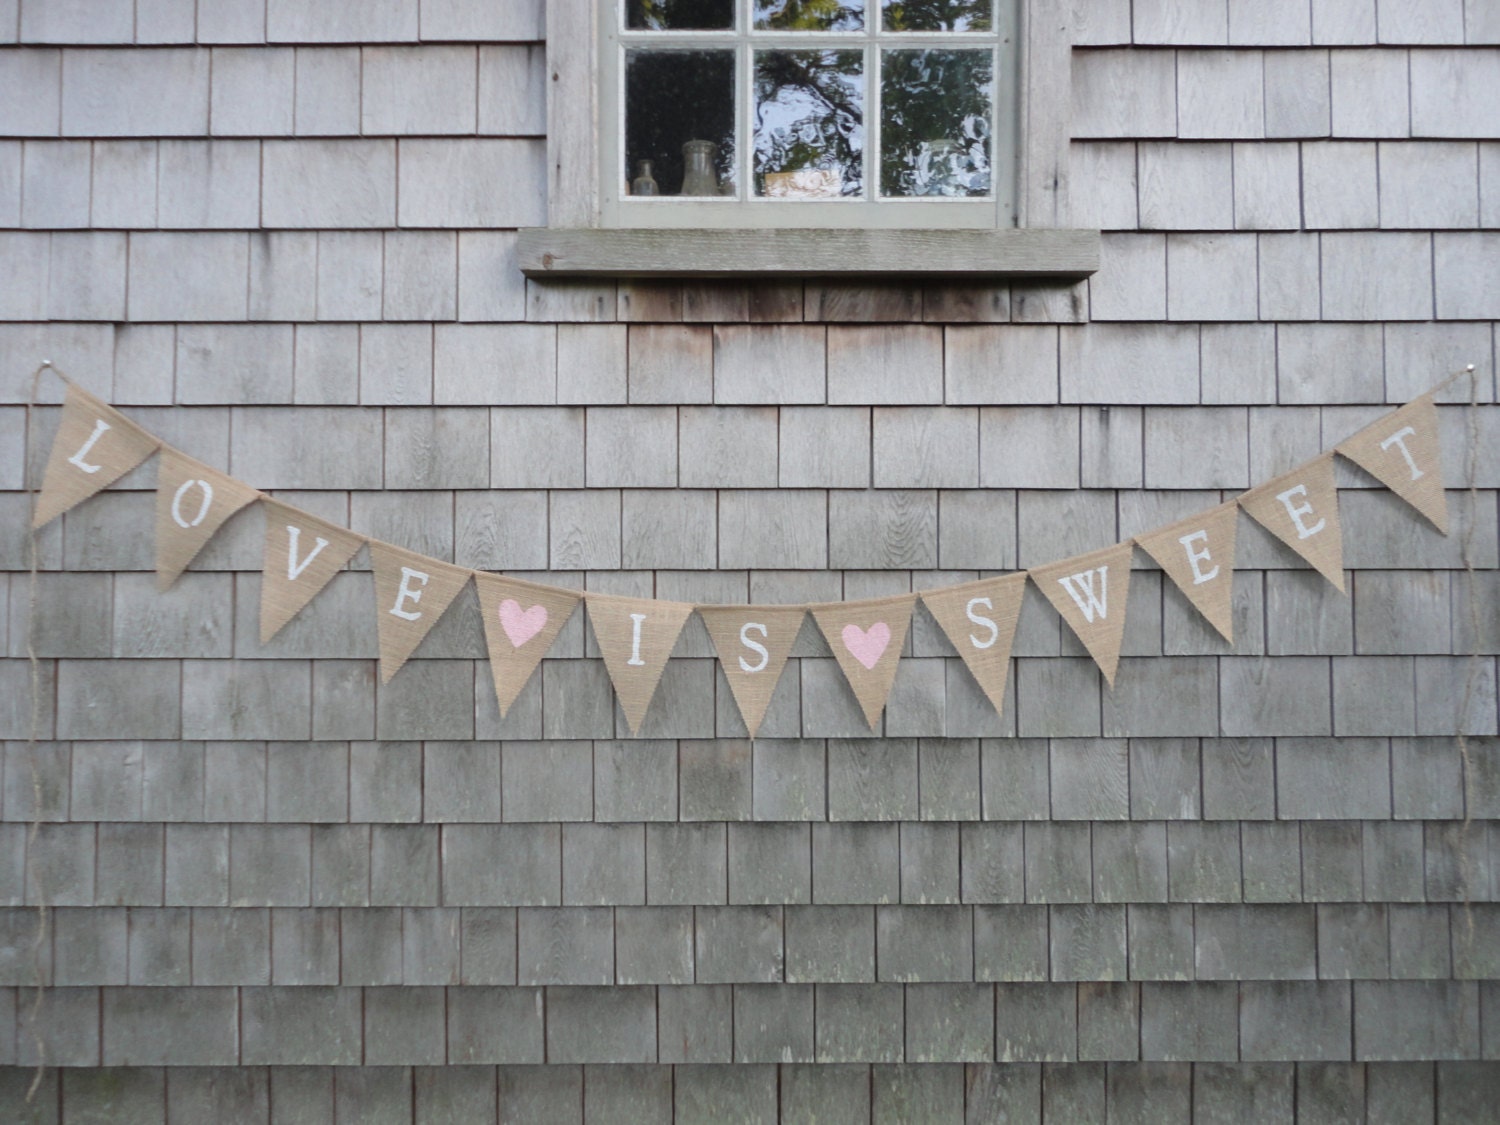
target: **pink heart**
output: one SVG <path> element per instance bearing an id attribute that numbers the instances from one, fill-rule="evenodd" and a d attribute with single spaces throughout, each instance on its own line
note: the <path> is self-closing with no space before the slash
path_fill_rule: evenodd
<path id="1" fill-rule="evenodd" d="M 507 598 L 500 603 L 498 611 L 500 621 L 507 636 L 515 648 L 519 648 L 539 633 L 547 625 L 548 613 L 546 607 L 537 603 L 524 611 L 516 600 Z"/>
<path id="2" fill-rule="evenodd" d="M 891 636 L 890 628 L 884 621 L 877 621 L 866 631 L 851 623 L 844 626 L 841 635 L 845 648 L 867 669 L 873 669 L 888 646 Z"/>

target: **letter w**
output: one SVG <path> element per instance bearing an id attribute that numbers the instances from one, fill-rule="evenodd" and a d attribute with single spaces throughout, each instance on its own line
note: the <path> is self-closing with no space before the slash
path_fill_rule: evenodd
<path id="1" fill-rule="evenodd" d="M 1100 620 L 1107 618 L 1107 564 L 1094 570 L 1060 578 L 1059 582 L 1069 594 L 1089 624 L 1094 622 L 1096 612 Z M 1098 574 L 1098 589 L 1096 597 L 1094 575 Z M 1074 586 L 1075 581 L 1082 592 Z"/>

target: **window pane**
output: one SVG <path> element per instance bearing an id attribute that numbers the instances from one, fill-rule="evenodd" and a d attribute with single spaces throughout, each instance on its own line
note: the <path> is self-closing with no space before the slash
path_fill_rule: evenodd
<path id="1" fill-rule="evenodd" d="M 755 0 L 753 27 L 758 30 L 813 31 L 855 31 L 864 29 L 865 0 Z"/>
<path id="2" fill-rule="evenodd" d="M 992 113 L 992 56 L 988 50 L 891 50 L 882 52 L 880 184 L 883 196 L 972 196 L 989 194 L 991 187 L 990 140 Z"/>
<path id="3" fill-rule="evenodd" d="M 889 31 L 989 31 L 992 26 L 991 12 L 993 0 L 883 0 L 883 28 Z"/>
<path id="4" fill-rule="evenodd" d="M 638 30 L 709 30 L 732 29 L 734 22 L 734 0 L 626 0 L 627 28 Z M 511 0 L 498 0 L 503 4 Z"/>
<path id="5" fill-rule="evenodd" d="M 685 170 L 684 146 L 691 144 L 701 153 L 703 141 L 713 146 L 704 159 L 723 194 L 733 193 L 734 144 L 734 52 L 730 50 L 634 50 L 626 51 L 626 121 L 624 178 L 628 182 L 640 177 L 642 160 L 651 162 L 650 174 L 658 186 L 657 194 L 672 195 L 683 193 Z M 708 179 L 698 194 L 713 194 L 714 182 Z"/>
<path id="6" fill-rule="evenodd" d="M 863 53 L 858 50 L 758 51 L 755 54 L 755 186 L 757 195 L 785 198 L 825 198 L 857 196 L 863 191 L 862 162 L 864 143 L 863 104 Z"/>

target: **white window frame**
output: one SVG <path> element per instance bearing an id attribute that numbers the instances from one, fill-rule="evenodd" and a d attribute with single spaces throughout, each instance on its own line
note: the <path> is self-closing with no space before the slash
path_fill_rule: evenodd
<path id="1" fill-rule="evenodd" d="M 670 229 L 611 226 L 601 190 L 605 146 L 600 129 L 615 128 L 616 107 L 601 109 L 600 52 L 612 48 L 603 41 L 601 5 L 612 11 L 620 0 L 547 0 L 548 158 L 548 226 L 520 232 L 520 268 L 531 277 L 747 277 L 800 275 L 1077 280 L 1098 269 L 1099 231 L 1059 227 L 1067 208 L 1069 131 L 1071 111 L 1071 0 L 1018 0 L 1019 104 L 1016 108 L 1015 226 L 996 222 L 960 229 L 910 225 L 889 229 L 822 226 L 795 229 L 756 212 L 765 208 L 747 203 L 744 226 Z"/>
<path id="2" fill-rule="evenodd" d="M 1018 89 L 1013 11 L 1016 0 L 998 0 L 998 27 L 990 32 L 877 32 L 880 0 L 867 0 L 873 8 L 864 31 L 831 33 L 756 31 L 744 26 L 716 32 L 633 32 L 623 29 L 623 3 L 600 4 L 600 189 L 602 224 L 607 227 L 736 227 L 989 228 L 1014 225 L 1015 144 Z M 644 43 L 656 48 L 732 50 L 740 57 L 736 66 L 739 199 L 723 200 L 682 199 L 669 195 L 648 198 L 628 196 L 615 185 L 623 178 L 625 76 L 621 64 L 622 50 Z M 754 162 L 752 53 L 764 49 L 859 51 L 866 61 L 860 80 L 866 94 L 863 156 L 864 190 L 861 198 L 802 200 L 756 198 L 746 190 Z M 886 197 L 879 194 L 881 118 L 878 108 L 882 52 L 889 49 L 984 50 L 991 54 L 995 79 L 992 87 L 991 192 L 979 197 L 923 198 Z M 747 24 L 749 12 L 745 0 L 736 0 L 736 19 Z"/>

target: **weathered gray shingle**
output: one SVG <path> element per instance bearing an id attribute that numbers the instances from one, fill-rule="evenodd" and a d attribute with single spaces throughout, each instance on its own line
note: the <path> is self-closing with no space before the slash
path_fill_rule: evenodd
<path id="1" fill-rule="evenodd" d="M 282 988 L 247 989 L 242 992 L 243 1061 L 247 1064 L 303 1063 L 352 1064 L 362 1061 L 361 993 L 355 989 L 301 987 L 296 989 Z"/>
<path id="2" fill-rule="evenodd" d="M 1073 986 L 1066 984 L 1039 984 L 1017 983 L 995 985 L 996 1057 L 999 1062 L 1067 1062 L 1077 1058 L 1077 1002 Z"/>
<path id="3" fill-rule="evenodd" d="M 1205 1061 L 1231 1061 L 1238 1057 L 1238 1035 L 1237 1022 L 1238 990 L 1233 984 L 1211 983 L 1183 984 L 1148 982 L 1141 985 L 1141 1047 L 1143 1059 L 1171 1061 L 1190 1058 Z"/>
<path id="4" fill-rule="evenodd" d="M 733 1027 L 732 1020 L 732 988 L 728 985 L 707 987 L 683 987 L 663 986 L 658 989 L 658 1021 L 661 1061 L 679 1063 L 726 1063 L 731 1061 Z"/>

